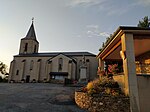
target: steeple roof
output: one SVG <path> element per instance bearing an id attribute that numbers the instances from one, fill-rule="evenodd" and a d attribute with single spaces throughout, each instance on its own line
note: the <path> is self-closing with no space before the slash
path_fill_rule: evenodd
<path id="1" fill-rule="evenodd" d="M 28 32 L 25 38 L 26 39 L 31 39 L 36 40 L 36 34 L 35 33 L 33 21 L 32 22 L 32 23 Z"/>

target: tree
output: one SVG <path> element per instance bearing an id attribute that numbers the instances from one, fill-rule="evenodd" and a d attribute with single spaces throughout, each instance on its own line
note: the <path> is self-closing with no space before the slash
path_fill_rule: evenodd
<path id="1" fill-rule="evenodd" d="M 102 50 L 112 37 L 112 34 L 110 34 L 110 36 L 106 38 L 106 41 L 102 43 L 102 47 L 98 50 L 101 51 Z"/>
<path id="2" fill-rule="evenodd" d="M 144 16 L 146 17 L 142 18 L 142 20 L 140 20 L 137 26 L 140 27 L 150 27 L 150 18 L 149 20 L 148 16 Z"/>
<path id="3" fill-rule="evenodd" d="M 7 73 L 6 70 L 7 66 L 2 62 L 0 60 L 0 71 L 2 74 L 6 74 Z"/>

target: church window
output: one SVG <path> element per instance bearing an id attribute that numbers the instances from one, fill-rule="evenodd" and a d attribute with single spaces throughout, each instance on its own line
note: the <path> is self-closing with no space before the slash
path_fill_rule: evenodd
<path id="1" fill-rule="evenodd" d="M 29 43 L 25 43 L 25 47 L 24 52 L 27 52 L 28 44 Z"/>
<path id="2" fill-rule="evenodd" d="M 38 59 L 37 62 L 40 62 L 41 60 L 42 59 Z"/>
<path id="3" fill-rule="evenodd" d="M 30 70 L 34 69 L 33 68 L 33 63 L 34 65 L 33 59 L 30 63 Z"/>
<path id="4" fill-rule="evenodd" d="M 63 63 L 63 59 L 61 58 L 59 58 L 59 66 L 58 70 L 62 70 Z"/>
<path id="5" fill-rule="evenodd" d="M 34 53 L 36 53 L 36 44 L 34 48 Z"/>
<path id="6" fill-rule="evenodd" d="M 72 60 L 69 60 L 69 63 L 72 63 Z"/>
<path id="7" fill-rule="evenodd" d="M 49 59 L 48 64 L 51 64 L 53 62 L 50 60 Z"/>
<path id="8" fill-rule="evenodd" d="M 86 62 L 90 62 L 90 60 L 88 59 L 86 59 Z"/>
<path id="9" fill-rule="evenodd" d="M 25 59 L 21 61 L 23 62 L 27 61 L 25 60 Z"/>
<path id="10" fill-rule="evenodd" d="M 19 70 L 17 70 L 16 73 L 16 75 L 19 75 Z"/>

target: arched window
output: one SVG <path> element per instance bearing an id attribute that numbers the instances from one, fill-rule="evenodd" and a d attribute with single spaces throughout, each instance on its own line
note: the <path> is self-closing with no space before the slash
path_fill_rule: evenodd
<path id="1" fill-rule="evenodd" d="M 59 65 L 58 70 L 61 71 L 62 70 L 63 64 L 63 59 L 61 58 L 59 58 L 58 67 Z"/>
<path id="2" fill-rule="evenodd" d="M 25 59 L 21 61 L 23 62 L 27 61 L 25 60 Z"/>
<path id="3" fill-rule="evenodd" d="M 33 68 L 33 64 L 34 64 L 33 60 L 31 60 L 30 65 L 30 70 L 34 69 Z"/>
<path id="4" fill-rule="evenodd" d="M 34 47 L 34 53 L 36 53 L 36 44 Z"/>
<path id="5" fill-rule="evenodd" d="M 72 63 L 72 60 L 69 60 L 69 63 Z"/>
<path id="6" fill-rule="evenodd" d="M 86 59 L 86 62 L 90 62 L 90 60 L 88 59 Z"/>
<path id="7" fill-rule="evenodd" d="M 40 62 L 41 60 L 42 59 L 38 59 L 37 62 Z"/>
<path id="8" fill-rule="evenodd" d="M 27 52 L 28 44 L 29 43 L 25 43 L 25 47 L 24 52 Z"/>
<path id="9" fill-rule="evenodd" d="M 17 70 L 16 73 L 16 75 L 19 75 L 19 70 Z"/>

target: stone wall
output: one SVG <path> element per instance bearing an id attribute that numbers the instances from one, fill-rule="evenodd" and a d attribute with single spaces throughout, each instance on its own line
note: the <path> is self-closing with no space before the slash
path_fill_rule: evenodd
<path id="1" fill-rule="evenodd" d="M 129 102 L 129 98 L 127 97 L 121 96 L 123 97 L 119 96 L 99 96 L 101 95 L 90 96 L 86 93 L 77 91 L 75 93 L 75 101 L 76 103 L 80 108 L 88 110 L 90 112 L 130 112 Z"/>

